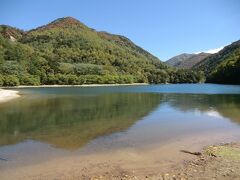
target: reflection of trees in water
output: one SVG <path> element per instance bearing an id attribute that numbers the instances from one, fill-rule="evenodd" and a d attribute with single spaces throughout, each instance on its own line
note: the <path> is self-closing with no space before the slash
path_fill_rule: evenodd
<path id="1" fill-rule="evenodd" d="M 99 136 L 119 131 L 126 129 L 135 123 L 136 121 L 145 116 L 157 106 L 161 99 L 161 95 L 153 94 L 126 94 L 113 94 L 98 96 L 76 96 L 44 98 L 38 98 L 30 100 L 21 100 L 6 104 L 0 108 L 0 145 L 13 144 L 24 140 L 28 138 L 47 142 L 61 148 L 72 149 L 76 149 L 87 143 L 91 140 Z"/>
<path id="2" fill-rule="evenodd" d="M 161 102 L 165 102 L 171 105 L 171 107 L 178 109 L 184 112 L 198 110 L 202 112 L 206 112 L 212 110 L 216 111 L 221 115 L 228 118 L 234 122 L 240 123 L 240 95 L 213 95 L 181 94 L 156 94 L 124 93 L 113 94 L 94 96 L 67 96 L 35 98 L 31 99 L 21 99 L 10 102 L 0 106 L 0 145 L 14 144 L 22 141 L 26 139 L 33 139 L 49 143 L 61 148 L 70 149 L 77 149 L 96 137 L 109 134 L 115 132 L 126 130 L 138 120 L 145 116 L 155 109 Z"/>
<path id="3" fill-rule="evenodd" d="M 202 95 L 196 94 L 169 94 L 163 97 L 166 98 L 169 103 L 172 107 L 176 108 L 184 112 L 188 111 L 192 111 L 196 109 L 202 112 L 212 111 L 210 110 L 216 111 L 221 115 L 224 117 L 228 118 L 232 121 L 240 124 L 240 95 L 216 95 L 210 94 L 212 95 L 200 94 Z"/>

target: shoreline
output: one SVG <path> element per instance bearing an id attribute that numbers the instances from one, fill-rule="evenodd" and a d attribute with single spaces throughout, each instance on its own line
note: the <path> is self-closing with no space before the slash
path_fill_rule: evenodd
<path id="1" fill-rule="evenodd" d="M 144 85 L 150 85 L 147 83 L 133 83 L 131 84 L 90 84 L 74 85 L 47 85 L 31 86 L 25 86 L 19 85 L 21 86 L 5 87 L 0 87 L 0 88 L 5 90 L 6 89 L 12 89 L 29 88 L 50 88 L 61 87 L 59 88 L 64 87 L 102 87 L 119 86 L 135 86 L 133 85 L 137 86 Z"/>
<path id="2" fill-rule="evenodd" d="M 6 102 L 16 98 L 20 97 L 19 92 L 14 90 L 12 90 L 0 89 L 0 103 Z"/>
<path id="3" fill-rule="evenodd" d="M 104 154 L 96 155 L 96 154 L 78 157 L 74 159 L 71 157 L 65 157 L 53 159 L 42 163 L 24 166 L 18 166 L 8 171 L 0 173 L 0 179 L 68 179 L 81 179 L 85 180 L 94 179 L 101 179 L 105 180 L 112 179 L 121 179 L 125 180 L 142 179 L 176 180 L 182 179 L 187 180 L 201 179 L 205 180 L 212 179 L 224 179 L 231 180 L 240 177 L 240 141 L 234 141 L 227 143 L 215 143 L 203 146 L 197 151 L 180 150 L 177 155 L 182 157 L 172 165 L 171 162 L 162 161 L 166 164 L 162 166 L 157 161 L 157 165 L 150 166 L 148 159 L 142 159 L 137 156 L 131 157 L 134 159 L 144 160 L 145 165 L 139 165 L 134 163 L 134 161 L 129 161 L 131 164 L 125 165 L 122 163 L 115 163 L 116 159 L 110 161 L 106 161 Z M 94 161 L 89 160 L 94 158 Z M 123 155 L 121 152 L 119 155 Z"/>

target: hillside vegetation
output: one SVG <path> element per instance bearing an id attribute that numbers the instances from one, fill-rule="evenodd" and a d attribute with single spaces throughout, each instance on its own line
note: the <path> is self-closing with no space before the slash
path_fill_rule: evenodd
<path id="1" fill-rule="evenodd" d="M 216 83 L 229 84 L 240 84 L 240 41 L 237 41 L 226 47 L 224 49 L 219 52 L 208 57 L 198 64 L 193 67 L 193 70 L 203 70 L 206 76 L 206 82 Z"/>
<path id="2" fill-rule="evenodd" d="M 79 84 L 93 84 L 114 83 L 139 83 L 143 82 L 152 83 L 193 83 L 203 81 L 203 74 L 189 70 L 180 70 L 169 67 L 158 59 L 125 37 L 97 31 L 88 27 L 79 21 L 71 17 L 67 17 L 58 19 L 48 24 L 29 31 L 23 31 L 9 26 L 1 25 L 0 28 L 0 86 L 30 85 L 53 84 L 68 84 L 72 85 Z"/>

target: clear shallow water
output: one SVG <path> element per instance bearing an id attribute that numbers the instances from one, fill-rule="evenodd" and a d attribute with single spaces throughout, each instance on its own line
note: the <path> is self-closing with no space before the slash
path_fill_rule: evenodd
<path id="1" fill-rule="evenodd" d="M 50 158 L 57 158 L 60 156 L 78 156 L 84 154 L 99 153 L 109 151 L 113 152 L 128 148 L 138 150 L 153 149 L 157 146 L 176 141 L 179 139 L 196 135 L 210 134 L 209 138 L 219 134 L 224 134 L 218 138 L 221 143 L 223 137 L 230 141 L 240 139 L 240 86 L 205 84 L 188 85 L 184 84 L 181 85 L 126 86 L 112 87 L 86 87 L 52 88 L 32 88 L 20 89 L 22 97 L 7 103 L 0 104 L 0 157 L 8 159 L 6 163 L 0 162 L 0 171 L 6 167 L 10 167 L 16 165 L 21 165 L 46 161 Z"/>

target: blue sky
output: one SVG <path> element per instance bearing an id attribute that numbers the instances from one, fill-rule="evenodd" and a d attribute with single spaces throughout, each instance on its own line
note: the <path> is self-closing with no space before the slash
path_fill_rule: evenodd
<path id="1" fill-rule="evenodd" d="M 0 0 L 0 24 L 6 24 L 17 27 L 21 29 L 28 30 L 47 23 L 59 17 L 71 16 L 76 18 L 90 27 L 99 30 L 103 30 L 112 33 L 124 35 L 140 46 L 147 50 L 158 57 L 163 61 L 168 59 L 173 56 L 186 52 L 190 53 L 195 52 L 204 51 L 221 47 L 239 39 L 240 39 L 240 0 L 147 0 L 57 0 Z"/>

